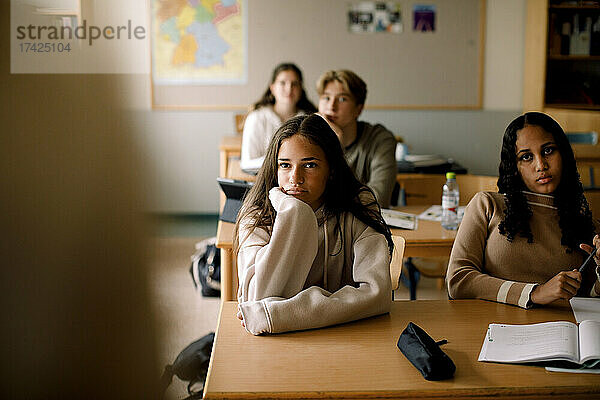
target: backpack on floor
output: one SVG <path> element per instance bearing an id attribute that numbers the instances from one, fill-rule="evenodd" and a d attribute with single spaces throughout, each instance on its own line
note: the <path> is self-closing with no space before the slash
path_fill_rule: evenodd
<path id="1" fill-rule="evenodd" d="M 202 295 L 206 297 L 220 297 L 220 251 L 216 246 L 216 237 L 212 237 L 195 244 L 196 252 L 191 257 L 190 273 L 192 277 L 195 288 L 201 291 Z"/>
<path id="2" fill-rule="evenodd" d="M 165 366 L 163 374 L 161 378 L 161 398 L 163 398 L 166 390 L 172 381 L 173 375 L 177 375 L 182 380 L 189 381 L 187 390 L 190 396 L 184 400 L 201 399 L 211 354 L 215 333 L 211 332 L 198 340 L 190 344 L 181 351 L 172 364 Z"/>

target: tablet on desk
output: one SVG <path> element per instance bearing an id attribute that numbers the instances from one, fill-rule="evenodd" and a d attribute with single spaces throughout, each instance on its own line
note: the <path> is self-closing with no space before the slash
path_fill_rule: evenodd
<path id="1" fill-rule="evenodd" d="M 226 197 L 226 201 L 219 218 L 221 220 L 227 222 L 235 223 L 238 214 L 243 202 L 243 200 L 247 192 L 253 184 L 252 182 L 222 178 L 217 178 L 217 181 Z"/>

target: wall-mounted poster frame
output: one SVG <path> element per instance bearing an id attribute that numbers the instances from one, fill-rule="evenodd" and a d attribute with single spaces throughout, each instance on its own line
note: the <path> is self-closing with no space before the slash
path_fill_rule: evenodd
<path id="1" fill-rule="evenodd" d="M 322 73 L 330 69 L 351 69 L 363 78 L 368 86 L 366 109 L 478 109 L 482 108 L 486 4 L 485 0 L 432 0 L 425 3 L 436 6 L 436 28 L 434 32 L 419 32 L 408 29 L 396 35 L 354 34 L 348 30 L 348 10 L 352 0 L 331 0 L 324 2 L 320 0 L 287 1 L 275 0 L 237 0 L 242 2 L 241 31 L 246 32 L 247 80 L 229 83 L 169 83 L 154 79 L 155 71 L 151 74 L 152 109 L 175 110 L 246 110 L 265 90 L 270 80 L 273 67 L 282 62 L 295 62 L 304 73 L 304 85 L 310 99 L 314 102 L 318 100 L 314 84 Z M 412 6 L 419 2 L 405 0 L 395 0 L 400 4 L 404 26 L 412 26 Z"/>

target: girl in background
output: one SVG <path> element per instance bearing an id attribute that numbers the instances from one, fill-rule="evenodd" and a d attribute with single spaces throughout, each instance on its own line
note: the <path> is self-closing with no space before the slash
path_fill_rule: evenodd
<path id="1" fill-rule="evenodd" d="M 273 72 L 270 84 L 261 98 L 253 106 L 244 123 L 240 165 L 243 170 L 257 170 L 262 164 L 266 150 L 272 136 L 284 121 L 295 115 L 315 112 L 316 108 L 307 98 L 303 85 L 302 73 L 296 65 L 291 63 L 282 63 L 276 67 Z"/>
<path id="2" fill-rule="evenodd" d="M 509 124 L 504 135 L 499 170 L 498 186 L 500 193 L 480 192 L 469 203 L 458 231 L 449 262 L 447 277 L 448 293 L 453 298 L 479 298 L 526 307 L 547 304 L 560 299 L 569 299 L 577 294 L 585 296 L 598 296 L 600 289 L 598 269 L 591 265 L 580 274 L 578 268 L 587 255 L 580 248 L 590 252 L 592 247 L 584 245 L 594 239 L 595 245 L 600 245 L 599 238 L 594 236 L 597 230 L 583 192 L 572 149 L 563 130 L 557 122 L 544 113 L 530 112 L 519 117 Z"/>
<path id="3" fill-rule="evenodd" d="M 246 197 L 236 225 L 234 247 L 237 255 L 239 317 L 248 332 L 254 334 L 275 333 L 328 326 L 388 312 L 391 304 L 391 287 L 389 267 L 393 245 L 390 232 L 383 220 L 372 191 L 358 182 L 346 162 L 338 138 L 321 115 L 295 116 L 281 126 L 272 139 L 255 184 Z"/>

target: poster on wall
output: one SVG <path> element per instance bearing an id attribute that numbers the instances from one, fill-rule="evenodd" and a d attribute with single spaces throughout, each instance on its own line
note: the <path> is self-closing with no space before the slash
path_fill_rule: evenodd
<path id="1" fill-rule="evenodd" d="M 246 0 L 151 0 L 152 70 L 153 84 L 206 84 L 210 85 L 227 84 L 245 84 L 247 80 L 247 13 Z"/>
<path id="2" fill-rule="evenodd" d="M 362 1 L 351 5 L 348 14 L 348 27 L 350 32 L 355 33 L 401 33 L 403 28 L 401 14 L 401 8 L 399 2 L 366 1 Z"/>
<path id="3" fill-rule="evenodd" d="M 435 32 L 436 7 L 432 5 L 415 5 L 413 8 L 413 31 L 424 32 Z"/>

